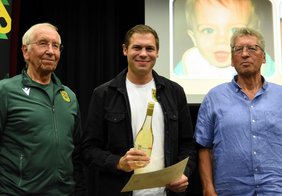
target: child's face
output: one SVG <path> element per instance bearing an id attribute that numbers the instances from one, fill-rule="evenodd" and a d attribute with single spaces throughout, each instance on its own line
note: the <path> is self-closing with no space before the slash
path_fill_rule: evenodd
<path id="1" fill-rule="evenodd" d="M 218 67 L 225 67 L 230 66 L 231 59 L 230 46 L 230 39 L 233 33 L 236 28 L 243 27 L 247 26 L 250 13 L 250 5 L 249 1 L 239 1 L 235 0 L 225 5 L 220 4 L 218 1 L 213 1 L 199 0 L 196 6 L 195 11 L 196 15 L 193 27 L 193 31 L 189 30 L 188 29 L 188 33 L 191 37 L 194 43 L 198 48 L 205 59 L 211 64 Z M 239 6 L 238 2 L 241 2 Z"/>

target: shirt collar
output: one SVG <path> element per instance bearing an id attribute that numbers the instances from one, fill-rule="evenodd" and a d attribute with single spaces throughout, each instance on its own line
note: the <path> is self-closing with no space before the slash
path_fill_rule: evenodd
<path id="1" fill-rule="evenodd" d="M 241 88 L 237 82 L 238 76 L 239 75 L 235 75 L 232 80 L 231 83 L 231 88 L 236 92 L 242 91 L 241 90 Z M 267 89 L 268 85 L 268 83 L 263 76 L 261 76 L 263 84 L 262 86 L 262 90 L 265 91 Z"/>

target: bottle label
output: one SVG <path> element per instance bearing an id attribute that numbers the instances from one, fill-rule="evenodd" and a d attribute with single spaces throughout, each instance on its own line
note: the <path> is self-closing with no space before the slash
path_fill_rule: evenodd
<path id="1" fill-rule="evenodd" d="M 139 144 L 138 143 L 135 147 L 135 149 L 144 151 L 149 158 L 151 156 L 152 148 L 153 147 L 146 147 Z"/>

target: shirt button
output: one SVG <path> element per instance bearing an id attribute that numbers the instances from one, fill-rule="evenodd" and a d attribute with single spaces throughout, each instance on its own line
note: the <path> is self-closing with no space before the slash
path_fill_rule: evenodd
<path id="1" fill-rule="evenodd" d="M 256 137 L 254 134 L 253 136 L 254 140 Z"/>
<path id="2" fill-rule="evenodd" d="M 253 154 L 256 155 L 256 151 L 254 151 Z"/>
<path id="3" fill-rule="evenodd" d="M 252 121 L 253 122 L 255 122 L 254 118 Z"/>

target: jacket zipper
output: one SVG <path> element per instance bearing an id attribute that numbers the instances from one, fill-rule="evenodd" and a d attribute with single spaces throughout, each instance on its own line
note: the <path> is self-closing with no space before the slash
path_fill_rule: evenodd
<path id="1" fill-rule="evenodd" d="M 24 155 L 22 154 L 20 154 L 19 170 L 19 179 L 18 186 L 21 186 L 23 173 L 23 161 Z"/>

